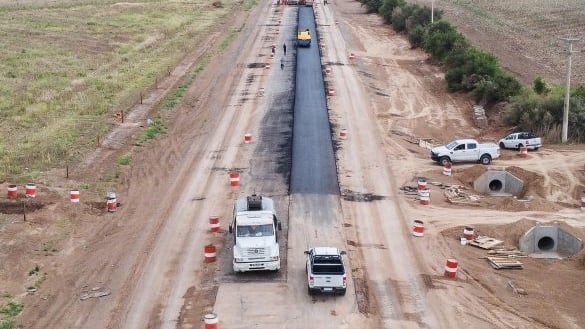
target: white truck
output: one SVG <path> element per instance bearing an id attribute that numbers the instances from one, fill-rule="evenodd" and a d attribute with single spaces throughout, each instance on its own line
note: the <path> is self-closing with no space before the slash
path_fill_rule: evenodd
<path id="1" fill-rule="evenodd" d="M 337 248 L 331 247 L 314 247 L 304 252 L 307 256 L 306 263 L 306 271 L 308 284 L 307 288 L 309 296 L 319 292 L 328 292 L 338 294 L 345 295 L 347 286 L 347 275 L 342 255 L 346 255 L 345 251 L 341 251 Z"/>
<path id="2" fill-rule="evenodd" d="M 515 149 L 519 149 L 522 147 L 526 147 L 529 149 L 538 150 L 542 145 L 542 138 L 538 137 L 532 133 L 528 132 L 516 132 L 508 135 L 499 141 L 499 146 L 503 149 L 510 148 Z"/>
<path id="3" fill-rule="evenodd" d="M 479 162 L 484 165 L 490 164 L 493 159 L 497 159 L 500 155 L 500 149 L 498 145 L 494 143 L 479 143 L 473 139 L 459 139 L 453 141 L 446 145 L 438 146 L 431 149 L 431 159 L 443 165 L 455 162 Z"/>
<path id="4" fill-rule="evenodd" d="M 280 261 L 278 237 L 277 231 L 281 230 L 281 224 L 277 218 L 273 200 L 269 198 L 253 194 L 253 195 L 238 199 L 235 203 L 234 208 L 233 220 L 229 227 L 229 233 L 233 234 L 234 238 L 233 257 L 233 268 L 235 272 L 257 271 L 264 270 L 278 271 L 280 268 Z"/>

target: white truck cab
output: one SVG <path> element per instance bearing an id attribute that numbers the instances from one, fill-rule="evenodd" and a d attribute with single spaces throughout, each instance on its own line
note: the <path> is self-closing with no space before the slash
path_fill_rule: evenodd
<path id="1" fill-rule="evenodd" d="M 273 199 L 256 195 L 252 195 L 237 200 L 234 206 L 234 212 L 233 221 L 229 228 L 229 233 L 233 234 L 234 238 L 233 257 L 233 268 L 235 272 L 240 272 L 266 270 L 277 271 L 280 269 L 280 261 L 278 237 L 277 231 L 281 229 L 281 225 L 276 216 Z"/>

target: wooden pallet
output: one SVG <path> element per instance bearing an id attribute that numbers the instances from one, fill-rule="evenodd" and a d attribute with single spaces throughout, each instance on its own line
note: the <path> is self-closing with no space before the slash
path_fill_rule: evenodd
<path id="1" fill-rule="evenodd" d="M 498 269 L 523 269 L 523 265 L 520 261 L 506 257 L 487 257 L 488 261 L 493 268 Z"/>
<path id="2" fill-rule="evenodd" d="M 490 255 L 496 257 L 506 257 L 510 258 L 523 257 L 527 257 L 527 255 L 525 252 L 515 249 L 494 249 L 488 251 L 488 255 Z"/>

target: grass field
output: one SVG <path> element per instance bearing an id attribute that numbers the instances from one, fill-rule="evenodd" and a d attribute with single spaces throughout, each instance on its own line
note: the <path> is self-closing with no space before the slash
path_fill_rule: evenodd
<path id="1" fill-rule="evenodd" d="M 95 147 L 98 136 L 103 136 L 108 129 L 108 120 L 114 112 L 126 109 L 138 100 L 140 94 L 155 84 L 156 79 L 162 76 L 193 48 L 219 19 L 242 4 L 233 0 L 221 0 L 221 6 L 213 6 L 211 0 L 179 1 L 155 1 L 125 2 L 80 0 L 76 1 L 12 0 L 0 0 L 0 113 L 0 181 L 27 182 L 40 172 L 63 164 L 67 161 L 75 161 Z"/>

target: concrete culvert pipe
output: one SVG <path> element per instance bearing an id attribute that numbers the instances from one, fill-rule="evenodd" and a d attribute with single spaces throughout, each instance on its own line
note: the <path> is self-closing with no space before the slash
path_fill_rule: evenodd
<path id="1" fill-rule="evenodd" d="M 538 240 L 538 248 L 543 251 L 551 250 L 553 249 L 555 245 L 555 240 L 550 237 L 546 236 L 541 238 Z"/>
<path id="2" fill-rule="evenodd" d="M 502 181 L 498 179 L 494 179 L 489 182 L 489 190 L 494 192 L 498 192 L 502 190 L 503 186 L 503 185 Z"/>

